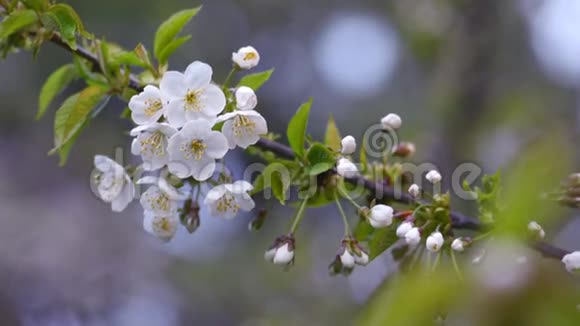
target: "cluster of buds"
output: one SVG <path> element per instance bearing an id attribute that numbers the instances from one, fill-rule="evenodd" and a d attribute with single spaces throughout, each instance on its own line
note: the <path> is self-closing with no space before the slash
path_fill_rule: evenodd
<path id="1" fill-rule="evenodd" d="M 289 266 L 293 265 L 294 261 L 295 240 L 293 234 L 287 234 L 289 235 L 284 235 L 277 238 L 275 240 L 271 247 L 265 252 L 264 256 L 265 260 L 273 263 L 277 265 L 285 266 Z"/>
<path id="2" fill-rule="evenodd" d="M 369 261 L 369 256 L 362 246 L 354 239 L 350 237 L 347 237 L 341 241 L 341 244 L 335 258 L 329 266 L 329 270 L 332 275 L 341 274 L 347 275 L 350 274 L 356 265 L 366 266 Z"/>
<path id="3" fill-rule="evenodd" d="M 555 194 L 555 200 L 561 204 L 566 206 L 575 208 L 580 207 L 580 173 L 571 173 L 566 179 L 561 182 L 560 189 Z"/>

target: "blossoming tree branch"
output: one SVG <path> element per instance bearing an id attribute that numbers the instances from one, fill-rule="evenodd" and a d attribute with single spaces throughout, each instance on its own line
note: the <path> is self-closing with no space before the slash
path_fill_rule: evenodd
<path id="1" fill-rule="evenodd" d="M 289 147 L 278 141 L 279 135 L 268 130 L 267 122 L 260 113 L 256 92 L 271 76 L 273 69 L 239 76 L 259 66 L 260 54 L 253 46 L 245 46 L 232 53 L 232 70 L 223 82 L 214 80 L 212 66 L 195 60 L 183 70 L 170 69 L 169 59 L 191 36 L 178 36 L 188 22 L 200 11 L 201 7 L 180 11 L 161 23 L 155 35 L 152 50 L 139 43 L 132 51 L 98 38 L 86 30 L 78 14 L 68 5 L 46 0 L 1 1 L 0 46 L 3 56 L 21 49 L 30 50 L 35 57 L 44 43 L 53 43 L 73 54 L 72 62 L 57 69 L 49 76 L 40 93 L 37 120 L 45 115 L 53 99 L 75 80 L 83 80 L 87 86 L 81 91 L 71 95 L 61 104 L 54 117 L 54 147 L 49 153 L 59 155 L 61 164 L 65 164 L 76 138 L 106 106 L 109 98 L 116 96 L 129 103 L 122 118 L 131 119 L 135 126 L 130 132 L 132 154 L 140 158 L 141 164 L 127 167 L 106 156 L 96 154 L 94 161 L 93 187 L 100 198 L 111 205 L 113 212 L 121 212 L 137 197 L 143 208 L 143 225 L 145 230 L 162 241 L 170 241 L 180 226 L 192 233 L 200 226 L 200 207 L 206 207 L 211 215 L 228 220 L 236 217 L 240 212 L 257 210 L 253 197 L 263 193 L 272 194 L 283 206 L 290 197 L 296 209 L 288 230 L 282 232 L 265 252 L 265 260 L 287 267 L 293 264 L 299 241 L 299 227 L 308 207 L 334 205 L 345 233 L 335 253 L 329 253 L 331 274 L 348 274 L 358 265 L 364 266 L 388 249 L 393 249 L 393 256 L 410 270 L 427 256 L 430 269 L 435 269 L 445 255 L 460 279 L 462 273 L 458 257 L 481 241 L 492 241 L 503 206 L 497 203 L 501 186 L 499 174 L 483 176 L 481 187 L 464 186 L 477 200 L 480 216 L 473 218 L 452 210 L 449 192 L 439 190 L 443 176 L 436 170 L 427 171 L 425 179 L 433 192 L 427 191 L 401 168 L 401 162 L 413 155 L 416 147 L 409 141 L 379 148 L 379 159 L 371 161 L 367 155 L 367 138 L 360 147 L 353 136 L 342 137 L 334 121 L 329 119 L 324 141 L 314 141 L 305 133 L 312 100 L 300 105 L 285 131 Z M 546 234 L 540 224 L 531 219 L 517 226 L 517 237 L 547 257 L 560 259 L 569 272 L 580 272 L 580 251 L 569 252 L 542 241 Z M 227 152 L 244 149 L 268 164 L 254 180 L 235 180 L 225 167 Z M 580 175 L 572 174 L 547 198 L 561 204 L 577 207 Z M 382 135 L 396 135 L 402 124 L 400 116 L 391 112 L 379 120 Z M 251 229 L 258 230 L 266 219 L 266 211 L 258 210 L 250 224 Z M 142 194 L 136 193 L 137 185 L 148 185 Z M 350 216 L 345 204 L 353 207 L 357 217 Z M 472 235 L 455 235 L 463 229 L 469 230 Z M 407 191 L 397 192 L 395 185 Z"/>

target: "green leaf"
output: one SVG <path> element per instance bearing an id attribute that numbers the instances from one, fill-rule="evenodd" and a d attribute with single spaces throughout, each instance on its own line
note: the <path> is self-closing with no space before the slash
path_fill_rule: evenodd
<path id="1" fill-rule="evenodd" d="M 286 194 L 290 186 L 291 182 L 290 174 L 287 167 L 280 163 L 275 162 L 268 165 L 264 170 L 260 176 L 255 180 L 254 184 L 257 189 L 264 190 L 270 188 L 274 197 L 278 199 L 283 206 L 285 204 Z"/>
<path id="2" fill-rule="evenodd" d="M 367 240 L 372 233 L 373 233 L 375 229 L 365 220 L 364 219 L 360 219 L 355 228 L 353 234 L 357 241 L 361 242 L 363 241 L 367 241 Z"/>
<path id="3" fill-rule="evenodd" d="M 29 8 L 37 10 L 42 10 L 48 7 L 48 4 L 49 6 L 48 0 L 21 0 L 22 4 L 23 3 Z"/>
<path id="4" fill-rule="evenodd" d="M 369 243 L 370 251 L 369 258 L 372 260 L 381 254 L 395 243 L 397 242 L 398 238 L 396 234 L 396 228 L 392 227 L 388 227 L 386 228 L 382 228 L 375 231 L 373 237 Z"/>
<path id="5" fill-rule="evenodd" d="M 264 83 L 268 81 L 274 71 L 273 68 L 266 71 L 250 74 L 246 75 L 238 82 L 237 87 L 244 86 L 250 87 L 256 92 Z"/>
<path id="6" fill-rule="evenodd" d="M 310 109 L 312 102 L 312 98 L 310 98 L 309 101 L 301 105 L 296 112 L 289 123 L 287 130 L 287 136 L 290 146 L 293 150 L 296 155 L 300 158 L 304 156 L 304 144 L 306 136 L 306 131 Z"/>
<path id="7" fill-rule="evenodd" d="M 100 86 L 89 86 L 79 93 L 73 95 L 68 98 L 57 111 L 54 124 L 55 148 L 50 152 L 52 153 L 62 147 L 71 139 L 87 120 L 87 118 L 92 109 L 98 104 L 107 93 L 108 89 Z"/>
<path id="8" fill-rule="evenodd" d="M 163 51 L 170 45 L 177 35 L 190 20 L 198 13 L 202 6 L 199 7 L 178 12 L 173 15 L 161 24 L 157 30 L 154 41 L 154 53 L 161 64 L 167 62 L 161 60 Z"/>
<path id="9" fill-rule="evenodd" d="M 359 154 L 359 161 L 362 167 L 361 172 L 363 172 L 363 173 L 367 171 L 367 165 L 368 167 L 367 160 L 367 154 L 366 150 L 367 142 L 367 138 L 365 137 L 363 137 L 361 146 Z"/>
<path id="10" fill-rule="evenodd" d="M 336 155 L 325 146 L 319 143 L 315 143 L 309 149 L 306 156 L 310 166 L 309 167 L 308 171 L 310 175 L 317 175 L 326 171 L 330 169 L 335 165 L 336 159 Z"/>
<path id="11" fill-rule="evenodd" d="M 332 116 L 331 114 L 330 116 L 327 125 L 325 134 L 325 138 L 324 143 L 328 146 L 333 150 L 338 152 L 341 148 L 341 138 L 340 133 Z"/>
<path id="12" fill-rule="evenodd" d="M 68 64 L 59 68 L 50 75 L 44 84 L 40 92 L 39 101 L 39 106 L 36 118 L 38 120 L 45 114 L 48 107 L 52 100 L 74 80 L 79 77 L 77 70 L 73 64 Z"/>
<path id="13" fill-rule="evenodd" d="M 159 62 L 163 62 L 161 63 L 167 62 L 169 57 L 180 47 L 191 38 L 191 34 L 186 36 L 180 37 L 174 40 L 165 47 L 161 52 L 158 57 Z"/>
<path id="14" fill-rule="evenodd" d="M 88 124 L 89 120 L 86 120 L 81 126 L 74 134 L 63 146 L 58 149 L 59 159 L 59 166 L 65 166 L 69 156 L 71 150 L 74 144 L 83 130 L 85 129 Z"/>
<path id="15" fill-rule="evenodd" d="M 48 19 L 52 20 L 57 27 L 62 38 L 72 49 L 76 49 L 76 33 L 85 30 L 79 16 L 73 8 L 64 4 L 57 4 L 50 7 L 50 8 L 43 16 L 44 20 Z"/>
<path id="16" fill-rule="evenodd" d="M 34 10 L 29 9 L 27 10 L 17 11 L 13 12 L 0 23 L 0 39 L 3 39 L 24 28 L 37 22 L 38 21 L 38 17 Z"/>

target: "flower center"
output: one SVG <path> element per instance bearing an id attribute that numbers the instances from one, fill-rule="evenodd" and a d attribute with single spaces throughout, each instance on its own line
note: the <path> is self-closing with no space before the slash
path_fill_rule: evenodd
<path id="1" fill-rule="evenodd" d="M 167 232 L 171 232 L 172 230 L 172 225 L 167 217 L 163 217 L 159 220 L 154 222 L 156 228 L 163 231 Z"/>
<path id="2" fill-rule="evenodd" d="M 165 156 L 165 145 L 164 147 L 165 135 L 157 130 L 148 137 L 140 140 L 141 146 L 141 154 L 145 154 L 149 153 L 152 155 L 161 156 Z"/>
<path id="3" fill-rule="evenodd" d="M 194 139 L 193 141 L 187 142 L 182 145 L 180 150 L 185 153 L 184 155 L 186 159 L 189 159 L 193 157 L 196 160 L 201 160 L 204 154 L 207 147 L 207 146 L 202 140 L 198 139 Z"/>
<path id="4" fill-rule="evenodd" d="M 247 117 L 242 115 L 238 115 L 235 120 L 233 128 L 234 129 L 234 133 L 236 137 L 242 137 L 244 133 L 247 134 L 253 134 L 254 132 L 255 126 L 255 122 L 254 122 Z"/>
<path id="5" fill-rule="evenodd" d="M 203 106 L 200 100 L 200 99 L 202 92 L 201 90 L 188 90 L 186 94 L 184 99 L 185 103 L 185 108 L 188 110 L 195 112 L 201 112 L 203 108 Z"/>
<path id="6" fill-rule="evenodd" d="M 147 116 L 150 117 L 157 113 L 162 107 L 162 103 L 160 99 L 154 99 L 150 98 L 145 101 L 145 105 L 147 106 L 144 111 Z"/>
<path id="7" fill-rule="evenodd" d="M 248 52 L 250 53 L 246 53 L 243 59 L 246 60 L 252 60 L 257 58 L 257 54 L 254 52 Z"/>
<path id="8" fill-rule="evenodd" d="M 166 212 L 170 211 L 170 199 L 168 195 L 164 193 L 162 193 L 158 196 L 153 198 L 148 199 L 151 205 L 154 210 L 164 211 Z"/>
<path id="9" fill-rule="evenodd" d="M 229 194 L 225 194 L 218 200 L 217 204 L 217 208 L 218 212 L 223 213 L 228 212 L 230 209 L 235 215 L 239 211 L 240 207 L 237 202 L 233 196 Z"/>

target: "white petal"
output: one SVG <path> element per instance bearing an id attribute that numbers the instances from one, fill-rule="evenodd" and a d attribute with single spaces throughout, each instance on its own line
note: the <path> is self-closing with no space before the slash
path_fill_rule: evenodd
<path id="1" fill-rule="evenodd" d="M 344 250 L 343 254 L 340 257 L 341 262 L 343 266 L 349 268 L 353 268 L 355 264 L 355 260 L 348 250 Z"/>
<path id="2" fill-rule="evenodd" d="M 284 265 L 290 263 L 292 260 L 294 256 L 294 252 L 289 250 L 289 245 L 290 244 L 286 243 L 285 244 L 278 248 L 272 261 L 276 264 Z"/>
<path id="3" fill-rule="evenodd" d="M 189 167 L 191 172 L 191 176 L 195 179 L 199 181 L 204 181 L 208 179 L 212 176 L 215 171 L 215 159 L 205 156 L 200 160 L 193 160 L 189 161 Z"/>
<path id="4" fill-rule="evenodd" d="M 189 121 L 185 124 L 180 132 L 184 138 L 193 140 L 194 139 L 199 139 L 204 140 L 211 132 L 212 125 L 209 121 L 202 119 L 198 119 L 200 120 L 195 120 Z"/>
<path id="5" fill-rule="evenodd" d="M 162 78 L 160 82 L 160 89 L 163 94 L 168 100 L 172 100 L 175 98 L 182 98 L 185 94 L 187 90 L 185 83 L 185 77 L 182 73 L 175 71 L 168 71 L 164 73 Z"/>
<path id="6" fill-rule="evenodd" d="M 133 199 L 135 195 L 135 188 L 130 179 L 127 179 L 123 188 L 121 192 L 111 203 L 112 211 L 116 212 L 120 212 L 124 210 Z"/>
<path id="7" fill-rule="evenodd" d="M 226 99 L 224 94 L 220 88 L 215 85 L 211 84 L 204 88 L 199 100 L 203 102 L 203 113 L 209 116 L 214 116 L 222 112 L 226 104 Z"/>
<path id="8" fill-rule="evenodd" d="M 233 193 L 237 193 L 238 194 L 242 193 L 246 193 L 252 190 L 253 190 L 253 185 L 250 183 L 244 180 L 238 180 L 233 183 L 231 188 Z"/>
<path id="9" fill-rule="evenodd" d="M 245 193 L 241 194 L 238 194 L 234 195 L 239 206 L 241 210 L 247 211 L 251 211 L 255 206 L 255 203 L 249 194 Z"/>
<path id="10" fill-rule="evenodd" d="M 213 203 L 217 201 L 226 193 L 226 189 L 225 185 L 219 185 L 214 187 L 207 193 L 207 194 L 204 200 L 204 204 L 208 205 Z"/>
<path id="11" fill-rule="evenodd" d="M 184 76 L 184 82 L 187 88 L 192 89 L 199 89 L 208 85 L 211 81 L 212 76 L 213 72 L 211 66 L 203 62 L 199 61 L 195 61 L 188 66 L 185 71 Z"/>
<path id="12" fill-rule="evenodd" d="M 211 131 L 207 137 L 204 142 L 207 146 L 205 152 L 209 157 L 214 158 L 220 158 L 224 157 L 228 150 L 228 143 L 226 137 L 222 133 L 215 131 Z"/>
<path id="13" fill-rule="evenodd" d="M 170 125 L 176 128 L 181 128 L 188 120 L 186 116 L 186 112 L 183 106 L 183 99 L 175 99 L 170 101 L 167 107 L 166 113 L 166 118 Z"/>
<path id="14" fill-rule="evenodd" d="M 106 156 L 102 155 L 95 155 L 94 160 L 94 164 L 97 169 L 102 172 L 106 172 L 110 169 L 113 164 L 116 164 L 116 162 Z"/>
<path id="15" fill-rule="evenodd" d="M 236 141 L 236 137 L 234 131 L 234 124 L 233 120 L 227 120 L 223 125 L 221 130 L 223 135 L 226 137 L 227 142 L 230 149 L 234 149 L 237 145 Z"/>

